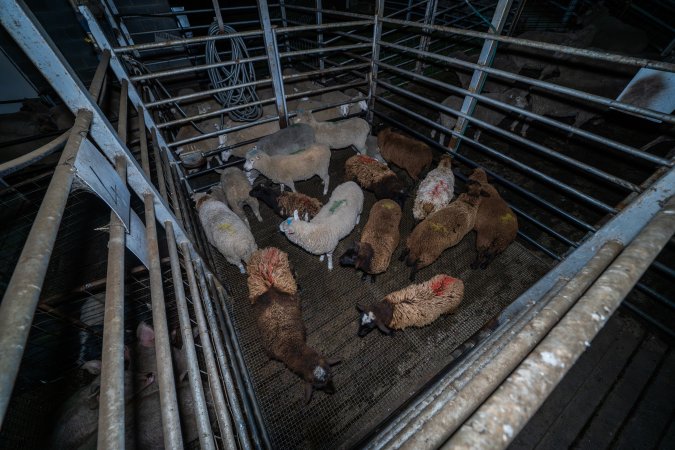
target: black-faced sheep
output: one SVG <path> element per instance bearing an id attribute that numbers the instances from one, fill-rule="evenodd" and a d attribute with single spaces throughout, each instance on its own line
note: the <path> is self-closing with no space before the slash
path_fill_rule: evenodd
<path id="1" fill-rule="evenodd" d="M 395 165 L 405 170 L 412 179 L 417 181 L 421 173 L 425 170 L 430 167 L 433 155 L 431 150 L 428 145 L 404 135 L 394 132 L 389 128 L 381 130 L 378 134 L 378 145 L 382 156 L 386 161 Z"/>
<path id="2" fill-rule="evenodd" d="M 347 236 L 359 221 L 363 205 L 363 193 L 361 189 L 356 183 L 349 181 L 337 186 L 331 195 L 330 199 L 310 222 L 300 220 L 297 214 L 281 223 L 279 227 L 291 242 L 301 247 L 310 253 L 320 256 L 320 261 L 327 257 L 328 270 L 332 270 L 333 266 L 332 259 L 332 254 L 341 239 Z"/>
<path id="3" fill-rule="evenodd" d="M 259 204 L 256 198 L 249 196 L 250 185 L 243 171 L 235 167 L 230 167 L 222 170 L 217 170 L 221 175 L 220 184 L 220 188 L 224 194 L 228 205 L 236 215 L 242 219 L 249 228 L 251 228 L 243 208 L 246 205 L 250 207 L 259 222 L 263 222 L 259 210 Z"/>
<path id="4" fill-rule="evenodd" d="M 366 308 L 356 305 L 360 315 L 358 336 L 363 337 L 376 327 L 386 335 L 390 335 L 393 329 L 404 329 L 408 327 L 423 327 L 431 323 L 442 315 L 455 311 L 463 299 L 464 287 L 463 281 L 444 274 L 439 274 L 427 281 L 419 284 L 415 284 L 390 294 L 370 308 Z"/>
<path id="5" fill-rule="evenodd" d="M 375 159 L 365 155 L 354 155 L 345 161 L 345 179 L 354 181 L 364 189 L 373 192 L 378 199 L 391 199 L 395 201 L 402 207 L 407 197 L 407 190 L 402 182 L 394 172 L 389 169 L 386 165 L 379 162 Z"/>
<path id="6" fill-rule="evenodd" d="M 478 253 L 476 259 L 471 265 L 471 269 L 485 269 L 495 257 L 504 251 L 516 238 L 518 230 L 518 224 L 516 216 L 492 185 L 488 183 L 486 173 L 481 169 L 476 169 L 469 178 L 469 183 L 478 183 L 485 196 L 482 200 L 475 219 L 474 229 L 477 233 L 476 238 L 476 246 Z"/>
<path id="7" fill-rule="evenodd" d="M 306 331 L 302 318 L 300 299 L 297 293 L 297 287 L 290 268 L 287 254 L 276 248 L 266 248 L 253 253 L 247 266 L 249 275 L 248 279 L 249 297 L 253 307 L 261 343 L 270 358 L 280 361 L 305 381 L 305 402 L 309 403 L 314 389 L 321 389 L 330 394 L 334 392 L 331 367 L 340 361 L 336 359 L 327 359 L 306 344 Z"/>
<path id="8" fill-rule="evenodd" d="M 304 123 L 309 125 L 314 129 L 316 142 L 322 144 L 328 145 L 331 149 L 340 149 L 353 145 L 359 153 L 366 154 L 366 140 L 370 132 L 370 125 L 365 120 L 358 118 L 354 118 L 333 122 L 318 122 L 313 116 L 311 112 L 303 111 L 294 118 L 294 123 Z"/>
<path id="9" fill-rule="evenodd" d="M 415 199 L 413 209 L 413 215 L 416 220 L 422 220 L 430 214 L 450 204 L 454 194 L 454 188 L 455 180 L 451 165 L 453 160 L 448 156 L 443 156 L 436 168 L 429 172 L 419 186 Z"/>
<path id="10" fill-rule="evenodd" d="M 317 215 L 323 205 L 318 199 L 306 195 L 298 192 L 290 192 L 286 191 L 278 192 L 270 187 L 263 184 L 259 184 L 250 191 L 250 195 L 261 200 L 271 208 L 275 213 L 284 218 L 293 216 L 294 211 L 297 211 L 299 216 L 307 220 Z"/>
<path id="11" fill-rule="evenodd" d="M 322 144 L 316 144 L 297 154 L 272 156 L 258 150 L 254 150 L 248 153 L 244 168 L 248 171 L 255 169 L 273 182 L 281 184 L 281 190 L 287 185 L 293 192 L 297 191 L 293 182 L 306 180 L 318 174 L 324 185 L 324 195 L 328 192 L 329 180 L 329 168 L 331 153 L 329 148 Z"/>
<path id="12" fill-rule="evenodd" d="M 224 203 L 217 200 L 208 194 L 198 193 L 193 196 L 202 227 L 209 243 L 218 249 L 229 263 L 237 266 L 242 274 L 246 272 L 243 263 L 247 262 L 251 255 L 257 248 L 254 238 L 246 224 Z"/>
<path id="13" fill-rule="evenodd" d="M 406 248 L 402 256 L 406 258 L 406 264 L 412 268 L 410 279 L 413 280 L 417 271 L 433 263 L 444 251 L 460 242 L 463 237 L 473 229 L 478 208 L 483 198 L 479 184 L 469 184 L 467 193 L 462 194 L 448 206 L 430 215 L 423 221 L 416 226 L 408 237 L 406 243 Z"/>
<path id="14" fill-rule="evenodd" d="M 371 274 L 371 281 L 374 281 L 374 275 L 385 272 L 389 266 L 392 255 L 398 245 L 400 237 L 399 227 L 402 215 L 401 207 L 395 202 L 389 199 L 377 201 L 371 208 L 368 220 L 364 228 L 359 242 L 355 242 L 340 258 L 340 264 L 346 266 L 354 266 L 356 270 L 361 270 L 366 274 Z"/>

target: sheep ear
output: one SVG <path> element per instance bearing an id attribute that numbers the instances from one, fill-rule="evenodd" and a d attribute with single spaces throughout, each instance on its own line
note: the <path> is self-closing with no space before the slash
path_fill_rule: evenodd
<path id="1" fill-rule="evenodd" d="M 299 221 L 300 219 L 299 220 L 299 215 L 298 210 L 294 210 L 293 214 L 293 218 L 295 221 Z"/>
<path id="2" fill-rule="evenodd" d="M 305 386 L 304 395 L 305 404 L 309 404 L 311 400 L 313 392 L 313 387 L 312 383 L 306 382 Z"/>
<path id="3" fill-rule="evenodd" d="M 392 330 L 387 327 L 382 321 L 376 318 L 375 322 L 380 331 L 386 335 L 390 335 L 392 334 Z"/>
<path id="4" fill-rule="evenodd" d="M 359 304 L 357 303 L 355 306 L 358 312 L 363 313 L 365 313 L 365 309 Z"/>
<path id="5" fill-rule="evenodd" d="M 486 197 L 490 197 L 490 194 L 484 190 L 481 190 L 480 193 L 481 196 Z"/>

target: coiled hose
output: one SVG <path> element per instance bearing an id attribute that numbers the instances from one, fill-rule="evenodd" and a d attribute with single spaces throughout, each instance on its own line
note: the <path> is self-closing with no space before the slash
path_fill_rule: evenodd
<path id="1" fill-rule="evenodd" d="M 230 87 L 255 81 L 255 74 L 252 62 L 247 62 L 208 69 L 209 78 L 214 88 Z M 215 93 L 215 97 L 226 108 L 258 101 L 254 86 L 246 86 Z M 231 111 L 227 114 L 233 120 L 247 122 L 256 120 L 262 116 L 262 107 L 259 104 Z M 249 57 L 248 51 L 242 37 L 234 37 L 229 39 L 231 46 L 231 60 L 238 60 Z M 206 63 L 211 64 L 221 62 L 216 45 L 216 41 L 211 40 L 206 43 L 205 54 Z M 219 25 L 215 22 L 209 27 L 208 34 L 211 36 L 219 34 Z M 223 33 L 237 33 L 234 29 L 225 24 Z"/>

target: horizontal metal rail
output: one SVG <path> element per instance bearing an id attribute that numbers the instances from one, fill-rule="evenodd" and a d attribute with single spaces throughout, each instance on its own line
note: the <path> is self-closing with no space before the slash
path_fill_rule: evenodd
<path id="1" fill-rule="evenodd" d="M 177 104 L 188 100 L 192 100 L 211 96 L 215 94 L 245 87 L 260 86 L 273 83 L 271 78 L 267 78 L 265 79 L 219 88 L 204 90 L 198 92 L 187 94 L 181 96 L 171 97 L 151 102 L 146 103 L 145 106 L 150 109 L 167 104 Z"/>
<path id="2" fill-rule="evenodd" d="M 126 53 L 159 49 L 194 44 L 199 44 L 207 42 L 229 39 L 240 37 L 262 36 L 262 30 L 253 30 L 251 31 L 247 31 L 218 35 L 203 36 L 170 40 L 160 42 L 137 44 L 121 47 L 113 47 L 112 52 L 118 55 Z"/>
<path id="3" fill-rule="evenodd" d="M 131 76 L 130 79 L 133 82 L 141 81 L 178 75 L 216 68 L 252 62 L 267 61 L 267 56 L 253 56 L 255 57 L 244 58 L 232 61 L 225 61 L 216 63 L 199 65 L 185 67 L 160 71 L 142 75 Z"/>

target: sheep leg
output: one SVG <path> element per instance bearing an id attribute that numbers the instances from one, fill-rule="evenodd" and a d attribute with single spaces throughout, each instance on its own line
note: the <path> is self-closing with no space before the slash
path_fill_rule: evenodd
<path id="1" fill-rule="evenodd" d="M 490 252 L 486 252 L 484 261 L 481 263 L 480 268 L 483 270 L 485 270 L 494 258 L 496 256 L 495 254 Z"/>
<path id="2" fill-rule="evenodd" d="M 240 262 L 237 265 L 237 266 L 239 269 L 241 274 L 245 274 L 246 272 L 244 265 Z"/>
<path id="3" fill-rule="evenodd" d="M 327 260 L 328 270 L 330 271 L 334 270 L 333 269 L 332 252 L 326 254 L 327 258 Z"/>
<path id="4" fill-rule="evenodd" d="M 415 264 L 412 269 L 410 274 L 409 279 L 412 282 L 414 282 L 416 277 L 416 275 L 419 270 L 418 266 L 419 265 Z"/>
<path id="5" fill-rule="evenodd" d="M 409 253 L 410 251 L 410 249 L 409 248 L 405 248 L 401 253 L 401 254 L 398 260 L 400 261 L 404 261 Z"/>
<path id="6" fill-rule="evenodd" d="M 258 220 L 260 222 L 264 221 L 263 220 L 260 213 L 259 208 L 259 203 L 257 199 L 252 197 L 249 197 L 246 202 L 251 209 Z"/>
<path id="7" fill-rule="evenodd" d="M 368 274 L 365 272 L 363 272 L 361 277 L 361 281 L 363 282 L 367 280 Z"/>
<path id="8" fill-rule="evenodd" d="M 376 276 L 371 274 L 370 277 L 370 282 L 371 284 L 375 283 L 375 280 Z"/>
<path id="9" fill-rule="evenodd" d="M 480 266 L 481 261 L 483 256 L 482 257 L 483 253 L 482 251 L 479 251 L 474 261 L 471 263 L 470 268 L 473 270 L 477 270 Z"/>
<path id="10" fill-rule="evenodd" d="M 246 225 L 250 230 L 250 225 L 248 221 L 247 217 L 243 209 L 243 204 L 239 202 L 238 202 L 233 205 L 232 206 L 232 210 Z"/>
<path id="11" fill-rule="evenodd" d="M 322 178 L 322 181 L 324 186 L 323 195 L 326 195 L 328 191 L 329 185 L 329 180 L 330 178 L 328 174 L 326 174 L 325 177 Z"/>
<path id="12" fill-rule="evenodd" d="M 304 221 L 309 221 L 309 219 L 308 212 L 305 212 L 304 215 Z"/>
<path id="13" fill-rule="evenodd" d="M 295 188 L 294 183 L 293 181 L 289 181 L 288 184 L 288 186 L 292 192 L 297 192 Z"/>
<path id="14" fill-rule="evenodd" d="M 356 220 L 355 224 L 357 225 L 361 222 L 360 221 L 361 214 L 358 214 L 356 218 Z"/>
<path id="15" fill-rule="evenodd" d="M 319 258 L 320 262 L 323 262 L 325 257 L 325 255 L 323 254 L 319 256 L 321 257 Z"/>
<path id="16" fill-rule="evenodd" d="M 476 141 L 480 138 L 482 131 L 482 130 L 478 129 L 480 130 L 477 130 L 474 134 L 474 140 L 476 140 Z"/>

